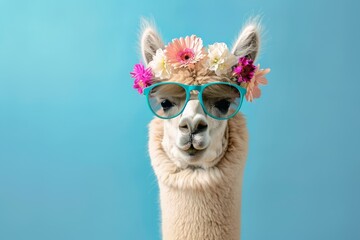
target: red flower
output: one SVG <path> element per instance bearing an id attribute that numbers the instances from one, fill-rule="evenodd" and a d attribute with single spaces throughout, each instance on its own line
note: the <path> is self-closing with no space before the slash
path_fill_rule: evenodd
<path id="1" fill-rule="evenodd" d="M 247 83 L 251 81 L 251 80 L 254 76 L 255 70 L 256 70 L 256 66 L 253 64 L 253 60 L 249 59 L 248 59 L 245 57 L 240 57 L 238 63 L 236 66 L 233 71 L 233 75 L 237 77 L 237 81 L 240 83 L 245 82 Z"/>

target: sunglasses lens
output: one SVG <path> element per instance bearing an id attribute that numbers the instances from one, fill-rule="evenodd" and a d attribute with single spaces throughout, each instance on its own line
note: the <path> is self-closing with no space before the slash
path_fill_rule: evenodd
<path id="1" fill-rule="evenodd" d="M 235 87 L 230 85 L 224 84 L 213 84 L 206 87 L 203 91 L 202 97 L 207 113 L 211 116 L 215 118 L 225 119 L 231 117 L 240 109 L 241 101 L 241 92 Z"/>
<path id="2" fill-rule="evenodd" d="M 168 83 L 167 85 L 166 83 L 153 87 L 148 95 L 148 101 L 151 108 L 154 113 L 158 116 L 162 118 L 170 118 L 174 117 L 180 113 L 184 106 L 186 98 L 186 91 L 183 87 L 176 84 Z"/>

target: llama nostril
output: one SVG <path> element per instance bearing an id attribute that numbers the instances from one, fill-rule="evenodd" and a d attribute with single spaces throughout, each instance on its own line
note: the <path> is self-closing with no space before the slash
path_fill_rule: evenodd
<path id="1" fill-rule="evenodd" d="M 202 121 L 200 121 L 196 126 L 196 127 L 193 132 L 192 134 L 196 134 L 204 131 L 207 129 L 208 125 L 206 122 Z"/>
<path id="2" fill-rule="evenodd" d="M 179 127 L 180 131 L 182 131 L 184 133 L 190 133 L 191 131 L 191 129 L 189 125 L 185 122 L 184 122 L 180 124 Z"/>

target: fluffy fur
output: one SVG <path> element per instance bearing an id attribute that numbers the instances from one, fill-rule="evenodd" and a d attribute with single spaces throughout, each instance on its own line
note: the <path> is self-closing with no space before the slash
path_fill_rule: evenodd
<path id="1" fill-rule="evenodd" d="M 177 239 L 177 240 L 196 239 L 219 240 L 235 240 L 240 238 L 240 216 L 241 190 L 243 171 L 247 154 L 247 147 L 248 138 L 246 126 L 243 116 L 239 113 L 233 118 L 228 121 L 227 130 L 224 138 L 226 138 L 228 143 L 225 147 L 223 155 L 217 165 L 207 169 L 195 168 L 191 168 L 181 169 L 174 164 L 162 147 L 164 125 L 164 121 L 160 119 L 155 119 L 150 123 L 149 130 L 149 150 L 151 159 L 151 163 L 159 182 L 162 217 L 162 231 L 164 240 Z"/>

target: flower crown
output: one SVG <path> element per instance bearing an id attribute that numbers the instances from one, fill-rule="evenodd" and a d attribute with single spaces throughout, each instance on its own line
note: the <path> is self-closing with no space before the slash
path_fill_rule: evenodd
<path id="1" fill-rule="evenodd" d="M 260 69 L 260 65 L 255 66 L 253 60 L 245 56 L 239 58 L 232 54 L 225 43 L 216 43 L 209 45 L 207 49 L 204 49 L 202 39 L 194 35 L 183 38 L 174 39 L 163 49 L 158 49 L 152 59 L 147 68 L 141 63 L 135 64 L 133 71 L 129 74 L 135 79 L 133 87 L 142 95 L 143 89 L 153 84 L 154 78 L 165 79 L 169 79 L 172 75 L 180 70 L 185 68 L 191 71 L 200 68 L 204 68 L 215 73 L 218 76 L 223 76 L 227 77 L 247 90 L 245 97 L 248 101 L 252 102 L 254 98 L 260 98 L 261 92 L 259 85 L 266 85 L 268 80 L 264 77 L 271 69 Z"/>

